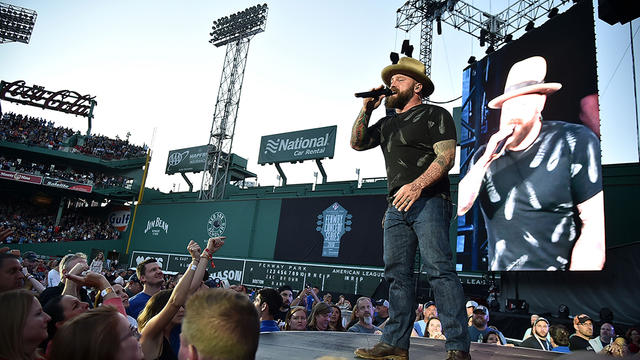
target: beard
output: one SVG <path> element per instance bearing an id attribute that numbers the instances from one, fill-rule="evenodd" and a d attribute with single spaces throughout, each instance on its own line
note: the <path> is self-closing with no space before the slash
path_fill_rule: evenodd
<path id="1" fill-rule="evenodd" d="M 363 318 L 363 322 L 368 325 L 372 325 L 373 323 L 373 318 L 370 316 L 366 316 L 366 314 Z"/>
<path id="2" fill-rule="evenodd" d="M 486 321 L 485 323 L 484 319 L 474 317 L 472 320 L 472 324 L 477 327 L 480 328 L 484 328 L 482 327 L 486 326 Z"/>
<path id="3" fill-rule="evenodd" d="M 413 92 L 411 88 L 405 91 L 401 92 L 397 92 L 396 94 L 389 96 L 385 98 L 385 107 L 389 109 L 403 109 L 411 99 L 413 96 Z"/>

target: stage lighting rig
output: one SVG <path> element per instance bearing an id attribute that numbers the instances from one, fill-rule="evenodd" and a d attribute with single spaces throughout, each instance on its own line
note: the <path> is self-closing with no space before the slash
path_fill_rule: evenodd
<path id="1" fill-rule="evenodd" d="M 0 2 L 0 43 L 13 42 L 20 42 L 28 44 L 34 27 L 37 16 L 37 13 L 33 10 L 28 9 Z"/>
<path id="2" fill-rule="evenodd" d="M 209 42 L 218 47 L 225 45 L 243 38 L 247 38 L 257 34 L 265 30 L 266 21 L 268 8 L 266 4 L 262 4 L 251 7 L 231 15 L 222 17 L 214 21 L 210 35 L 212 37 Z"/>
<path id="3" fill-rule="evenodd" d="M 217 47 L 226 45 L 226 52 L 208 144 L 209 148 L 204 168 L 199 199 L 204 200 L 219 200 L 224 198 L 226 185 L 230 182 L 229 169 L 232 160 L 232 147 L 236 121 L 250 40 L 257 34 L 265 30 L 268 8 L 267 3 L 250 7 L 242 11 L 226 16 L 221 17 L 213 22 L 210 43 Z"/>

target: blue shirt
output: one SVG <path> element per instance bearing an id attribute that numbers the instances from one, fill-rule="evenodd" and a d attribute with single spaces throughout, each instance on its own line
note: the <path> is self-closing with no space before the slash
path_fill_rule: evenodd
<path id="1" fill-rule="evenodd" d="M 280 331 L 280 329 L 277 322 L 273 320 L 262 320 L 260 324 L 260 332 L 271 332 Z"/>
<path id="2" fill-rule="evenodd" d="M 491 331 L 493 331 L 497 332 L 500 338 L 501 344 L 507 344 L 506 340 L 504 336 L 500 331 L 487 327 L 482 331 L 473 326 L 469 326 L 468 329 L 470 340 L 472 342 L 483 342 L 483 338 L 485 334 Z"/>
<path id="3" fill-rule="evenodd" d="M 137 319 L 137 318 L 146 305 L 151 296 L 143 292 L 141 292 L 129 299 L 129 306 L 127 309 L 127 314 Z"/>
<path id="4" fill-rule="evenodd" d="M 553 347 L 551 351 L 555 352 L 566 353 L 571 353 L 568 346 L 559 346 L 557 347 Z"/>
<path id="5" fill-rule="evenodd" d="M 414 330 L 417 332 L 418 336 L 423 337 L 426 326 L 426 322 L 423 320 L 419 320 L 421 321 L 414 322 Z"/>

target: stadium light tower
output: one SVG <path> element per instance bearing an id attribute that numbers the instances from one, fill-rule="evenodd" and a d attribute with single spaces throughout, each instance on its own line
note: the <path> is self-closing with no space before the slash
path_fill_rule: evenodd
<path id="1" fill-rule="evenodd" d="M 251 38 L 265 29 L 268 10 L 267 3 L 250 7 L 237 13 L 219 18 L 213 22 L 210 43 L 217 47 L 226 45 L 226 52 L 210 134 L 208 154 L 203 173 L 201 188 L 199 196 L 200 200 L 218 200 L 223 198 L 228 178 L 228 171 L 231 159 L 231 152 L 234 133 L 249 45 Z"/>
<path id="2" fill-rule="evenodd" d="M 20 42 L 28 44 L 36 21 L 37 13 L 33 10 L 28 9 L 0 2 L 0 43 L 13 42 Z"/>

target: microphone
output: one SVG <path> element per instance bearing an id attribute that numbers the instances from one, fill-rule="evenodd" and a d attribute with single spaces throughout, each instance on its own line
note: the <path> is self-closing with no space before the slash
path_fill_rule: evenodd
<path id="1" fill-rule="evenodd" d="M 511 134 L 510 134 L 506 137 L 498 142 L 496 148 L 493 152 L 493 154 L 499 154 L 502 150 L 510 136 L 512 135 L 514 131 L 512 130 Z"/>
<path id="2" fill-rule="evenodd" d="M 364 92 L 355 93 L 355 97 L 358 98 L 377 98 L 381 96 L 382 95 L 389 96 L 393 94 L 392 90 L 388 88 L 383 88 L 381 89 Z"/>

